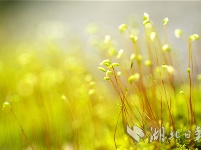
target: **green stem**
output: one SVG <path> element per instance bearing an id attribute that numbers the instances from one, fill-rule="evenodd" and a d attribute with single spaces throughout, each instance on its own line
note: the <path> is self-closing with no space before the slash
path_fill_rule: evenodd
<path id="1" fill-rule="evenodd" d="M 29 146 L 33 149 L 31 150 L 35 150 L 34 149 L 29 140 L 28 139 L 28 138 L 25 133 L 24 130 L 21 125 L 14 112 L 12 108 L 12 106 L 10 109 L 14 116 L 14 117 L 16 120 L 21 130 L 23 135 L 25 138 L 28 145 L 31 145 Z"/>

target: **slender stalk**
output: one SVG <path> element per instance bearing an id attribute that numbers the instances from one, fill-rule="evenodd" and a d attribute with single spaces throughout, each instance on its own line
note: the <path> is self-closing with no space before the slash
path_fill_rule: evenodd
<path id="1" fill-rule="evenodd" d="M 191 117 L 190 116 L 191 120 L 190 118 L 191 126 L 195 123 L 194 112 L 193 113 L 192 99 L 192 81 L 191 76 L 192 72 L 191 69 L 188 73 L 189 83 L 189 93 L 190 91 L 189 95 L 190 93 L 189 98 L 190 111 Z M 188 56 L 188 66 L 189 70 L 191 67 L 192 59 L 191 61 L 192 57 L 192 42 L 190 39 L 189 41 Z"/>
<path id="2" fill-rule="evenodd" d="M 161 70 L 159 71 L 160 75 L 161 81 L 163 87 L 164 93 L 165 91 L 165 96 L 168 109 L 169 113 L 169 116 L 174 129 L 175 129 L 174 122 L 171 112 L 170 107 L 168 103 L 168 100 L 165 86 L 162 76 Z M 156 49 L 155 44 L 153 41 L 154 47 L 154 51 L 155 53 L 158 66 L 160 66 L 158 58 L 158 55 Z"/>
<path id="3" fill-rule="evenodd" d="M 115 147 L 117 150 L 116 137 L 116 133 L 119 120 L 120 118 L 121 112 L 120 110 L 117 121 L 115 128 L 114 139 Z"/>
<path id="4" fill-rule="evenodd" d="M 11 106 L 10 108 L 11 112 L 12 112 L 14 117 L 18 124 L 21 130 L 23 135 L 26 140 L 27 144 L 31 147 L 32 150 L 34 150 L 34 149 L 32 145 L 28 139 L 28 138 L 25 133 L 25 132 L 20 123 L 16 116 L 15 112 L 13 110 Z"/>

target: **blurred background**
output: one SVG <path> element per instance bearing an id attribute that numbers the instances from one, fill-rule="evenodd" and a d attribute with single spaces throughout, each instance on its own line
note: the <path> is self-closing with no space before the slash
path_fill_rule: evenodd
<path id="1" fill-rule="evenodd" d="M 144 12 L 146 12 L 150 15 L 155 27 L 161 35 L 163 31 L 162 24 L 162 20 L 166 17 L 170 18 L 167 29 L 170 42 L 176 50 L 180 51 L 182 55 L 186 55 L 183 52 L 186 48 L 182 40 L 177 40 L 174 35 L 174 30 L 178 28 L 182 29 L 186 37 L 194 33 L 200 34 L 201 19 L 200 21 L 201 14 L 200 11 L 201 5 L 199 1 L 194 1 L 190 2 L 186 1 L 165 1 L 157 2 L 153 1 L 141 2 L 137 1 L 121 2 L 122 1 L 114 2 L 115 1 L 107 2 L 108 1 L 100 2 L 93 2 L 79 1 L 75 2 L 71 1 L 61 2 L 48 2 L 44 1 L 40 2 L 35 2 L 31 1 L 23 2 L 17 1 L 19 2 L 1 2 L 0 7 L 1 14 L 0 15 L 1 22 L 0 26 L 1 30 L 0 41 L 5 42 L 11 41 L 15 43 L 23 42 L 24 40 L 27 42 L 36 43 L 42 39 L 53 39 L 59 41 L 59 44 L 65 47 L 66 43 L 72 38 L 70 32 L 74 35 L 79 35 L 79 38 L 83 41 L 83 46 L 87 47 L 85 52 L 90 48 L 86 46 L 89 36 L 85 33 L 87 25 L 94 23 L 104 29 L 105 34 L 109 34 L 118 39 L 121 36 L 118 31 L 118 26 L 123 23 L 127 23 L 133 21 L 137 22 L 135 26 L 139 28 L 139 34 L 143 34 L 142 29 L 142 17 Z"/>

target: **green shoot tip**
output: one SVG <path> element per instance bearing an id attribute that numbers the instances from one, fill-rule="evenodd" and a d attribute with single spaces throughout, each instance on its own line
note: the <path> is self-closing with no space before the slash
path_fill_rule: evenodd
<path id="1" fill-rule="evenodd" d="M 130 84 L 134 81 L 138 81 L 140 77 L 140 74 L 139 73 L 135 73 L 135 74 L 129 77 L 128 80 Z"/>
<path id="2" fill-rule="evenodd" d="M 131 34 L 130 37 L 130 38 L 134 44 L 138 39 L 138 37 Z"/>
<path id="3" fill-rule="evenodd" d="M 187 68 L 187 72 L 190 73 L 190 68 Z"/>
<path id="4" fill-rule="evenodd" d="M 120 32 L 123 32 L 127 27 L 127 25 L 125 24 L 121 24 L 119 27 Z"/>
<path id="5" fill-rule="evenodd" d="M 180 38 L 183 33 L 184 32 L 180 29 L 176 29 L 174 33 L 176 38 Z"/>
<path id="6" fill-rule="evenodd" d="M 163 25 L 166 25 L 168 22 L 169 21 L 168 18 L 164 18 L 163 23 Z"/>
<path id="7" fill-rule="evenodd" d="M 189 39 L 190 41 L 194 41 L 199 39 L 199 35 L 198 34 L 194 34 L 190 36 Z"/>
<path id="8" fill-rule="evenodd" d="M 110 77 L 106 77 L 108 76 L 104 77 L 104 80 L 110 80 Z"/>
<path id="9" fill-rule="evenodd" d="M 106 75 L 107 77 L 109 74 L 113 74 L 113 72 L 109 70 L 107 70 Z"/>
<path id="10" fill-rule="evenodd" d="M 163 45 L 162 50 L 165 51 L 170 52 L 171 50 L 168 44 L 164 44 L 166 45 Z"/>
<path id="11" fill-rule="evenodd" d="M 6 101 L 7 102 L 4 102 L 2 106 L 2 110 L 3 110 L 8 107 L 11 108 L 10 104 Z"/>
<path id="12" fill-rule="evenodd" d="M 145 12 L 143 16 L 143 19 L 144 21 L 147 20 L 149 21 L 149 15 Z"/>
<path id="13" fill-rule="evenodd" d="M 119 66 L 119 64 L 117 63 L 112 63 L 111 66 L 114 67 Z"/>
<path id="14" fill-rule="evenodd" d="M 106 72 L 106 70 L 102 67 L 98 67 L 98 71 L 99 70 L 103 72 Z"/>
<path id="15" fill-rule="evenodd" d="M 104 66 L 109 67 L 111 63 L 112 62 L 108 59 L 104 60 L 99 64 L 102 65 L 106 65 Z"/>

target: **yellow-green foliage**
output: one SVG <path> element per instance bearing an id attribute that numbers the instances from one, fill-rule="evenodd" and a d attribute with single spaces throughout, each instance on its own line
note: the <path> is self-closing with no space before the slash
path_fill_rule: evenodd
<path id="1" fill-rule="evenodd" d="M 78 45 L 81 43 L 77 42 L 70 45 L 71 51 L 63 50 L 57 43 L 42 43 L 45 47 L 42 49 L 31 43 L 24 44 L 20 42 L 12 47 L 15 49 L 9 49 L 9 45 L 1 45 L 0 56 L 0 102 L 3 108 L 0 114 L 0 149 L 24 149 L 32 147 L 37 150 L 45 149 L 84 149 L 88 150 L 99 149 L 114 149 L 113 135 L 117 117 L 116 112 L 119 108 L 116 101 L 111 100 L 112 96 L 102 89 L 106 89 L 99 82 L 95 82 L 92 76 L 84 64 L 84 59 L 78 54 L 83 50 L 74 48 L 74 45 Z M 120 137 L 123 133 L 123 127 L 119 135 Z M 121 143 L 128 144 L 124 139 Z M 102 95 L 105 92 L 106 96 Z"/>
<path id="2" fill-rule="evenodd" d="M 174 48 L 170 46 L 168 40 L 161 41 L 150 19 L 149 15 L 145 13 L 143 19 L 143 24 L 145 37 L 144 39 L 128 25 L 124 24 L 119 26 L 120 33 L 131 43 L 123 49 L 118 49 L 115 45 L 115 40 L 108 34 L 100 41 L 91 39 L 92 44 L 101 49 L 105 60 L 100 63 L 98 59 L 96 60 L 85 58 L 84 48 L 80 41 L 73 40 L 67 44 L 67 48 L 64 48 L 55 41 L 40 41 L 39 45 L 25 41 L 17 43 L 13 41 L 1 41 L 0 54 L 0 101 L 2 108 L 0 115 L 0 149 L 19 150 L 17 149 L 55 150 L 70 149 L 81 150 L 112 150 L 116 148 L 120 150 L 147 149 L 182 149 L 194 147 L 183 139 L 179 141 L 173 140 L 163 143 L 156 141 L 150 143 L 147 137 L 140 141 L 140 143 L 135 142 L 125 131 L 127 125 L 131 126 L 135 124 L 147 130 L 149 130 L 151 125 L 158 126 L 163 124 L 169 133 L 175 127 L 186 131 L 190 127 L 195 128 L 195 123 L 199 125 L 201 109 L 193 106 L 193 110 L 190 109 L 190 103 L 189 98 L 192 97 L 193 101 L 193 105 L 201 105 L 200 83 L 201 79 L 200 75 L 197 75 L 197 84 L 193 84 L 189 87 L 189 80 L 178 84 L 173 84 L 175 72 L 179 72 L 178 68 L 174 67 L 172 60 L 172 52 Z M 107 80 L 108 86 L 99 78 L 99 72 L 95 74 L 89 66 L 98 63 L 102 66 L 97 67 L 103 73 L 102 80 Z M 191 56 L 192 48 L 192 42 L 199 39 L 198 34 L 192 34 L 189 38 L 189 56 Z M 189 57 L 189 66 L 184 66 L 187 68 L 186 77 L 192 78 L 193 69 L 191 57 Z M 146 55 L 140 51 L 140 41 L 143 39 L 147 47 Z M 87 31 L 91 34 L 96 34 L 98 28 L 91 24 Z M 182 36 L 183 31 L 179 29 L 174 31 L 177 38 Z M 165 18 L 162 23 L 166 34 L 166 26 L 169 18 Z M 200 143 L 196 143 L 196 147 L 200 147 Z M 197 122 L 191 118 L 195 116 Z M 143 121 L 148 124 L 143 126 Z M 189 96 L 190 90 L 193 95 Z M 151 133 L 148 131 L 147 136 Z"/>

